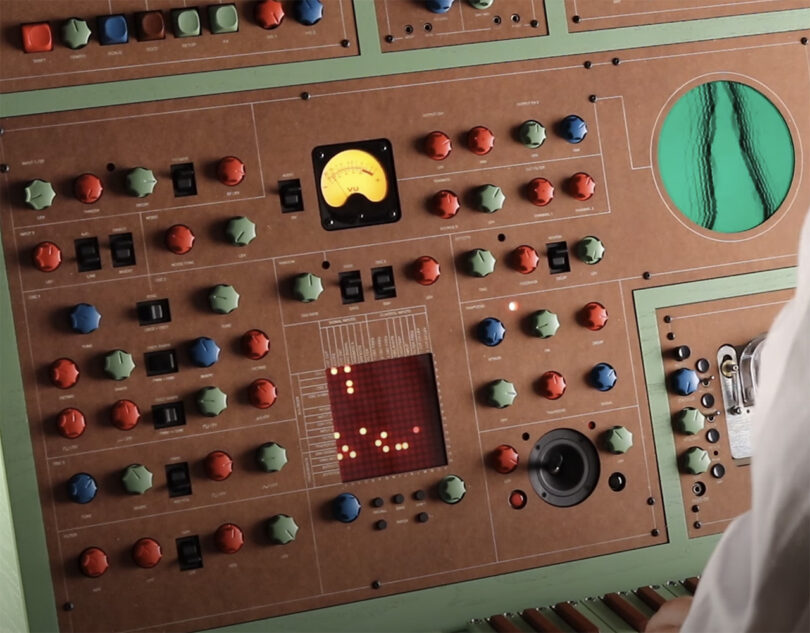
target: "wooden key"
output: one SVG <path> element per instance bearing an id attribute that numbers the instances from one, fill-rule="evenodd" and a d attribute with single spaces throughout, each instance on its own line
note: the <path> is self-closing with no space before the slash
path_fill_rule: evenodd
<path id="1" fill-rule="evenodd" d="M 665 597 L 661 596 L 656 590 L 649 586 L 638 588 L 635 593 L 644 603 L 654 611 L 656 611 L 667 601 Z"/>
<path id="2" fill-rule="evenodd" d="M 697 588 L 699 581 L 699 577 L 691 577 L 681 582 L 684 586 L 690 593 L 694 594 Z"/>
<path id="3" fill-rule="evenodd" d="M 616 592 L 609 593 L 602 597 L 603 602 L 636 631 L 640 633 L 644 631 L 649 619 L 632 604 Z"/>
<path id="4" fill-rule="evenodd" d="M 566 602 L 562 602 L 551 607 L 567 624 L 573 628 L 576 633 L 599 633 L 598 627 L 589 620 L 571 604 Z"/>
<path id="5" fill-rule="evenodd" d="M 535 608 L 524 609 L 520 616 L 531 626 L 533 630 L 539 633 L 562 633 L 562 631 L 550 620 L 541 612 Z"/>
<path id="6" fill-rule="evenodd" d="M 491 627 L 498 633 L 521 633 L 521 629 L 503 615 L 494 615 L 487 619 Z"/>

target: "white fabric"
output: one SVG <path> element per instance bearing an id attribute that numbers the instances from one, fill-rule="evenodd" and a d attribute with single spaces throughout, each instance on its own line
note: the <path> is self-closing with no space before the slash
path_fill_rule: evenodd
<path id="1" fill-rule="evenodd" d="M 769 332 L 762 355 L 756 406 L 753 423 L 752 509 L 734 521 L 723 535 L 703 574 L 689 614 L 681 629 L 683 633 L 715 632 L 810 632 L 810 217 L 809 213 L 801 233 L 797 289 L 793 300 L 785 306 Z"/>

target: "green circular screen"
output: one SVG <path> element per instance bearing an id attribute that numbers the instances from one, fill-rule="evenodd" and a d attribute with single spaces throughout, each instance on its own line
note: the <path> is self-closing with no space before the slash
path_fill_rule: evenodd
<path id="1" fill-rule="evenodd" d="M 749 86 L 732 81 L 714 81 L 697 86 L 681 97 L 666 116 L 659 138 L 658 155 L 660 174 L 667 192 L 679 210 L 691 221 L 703 227 L 722 233 L 737 233 L 760 225 L 776 212 L 788 193 L 794 170 L 794 150 L 788 126 L 778 109 L 763 95 Z"/>

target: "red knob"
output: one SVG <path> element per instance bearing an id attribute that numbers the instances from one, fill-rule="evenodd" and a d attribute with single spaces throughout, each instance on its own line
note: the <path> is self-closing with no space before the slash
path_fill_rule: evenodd
<path id="1" fill-rule="evenodd" d="M 253 360 L 258 360 L 262 358 L 269 352 L 270 346 L 270 342 L 269 337 L 262 331 L 257 329 L 253 329 L 246 332 L 242 337 L 241 341 L 243 353 L 249 358 Z"/>
<path id="2" fill-rule="evenodd" d="M 34 249 L 32 256 L 32 260 L 36 268 L 43 272 L 51 272 L 55 270 L 60 266 L 62 259 L 62 253 L 60 248 L 53 242 L 46 241 L 38 244 Z"/>
<path id="3" fill-rule="evenodd" d="M 131 553 L 133 560 L 139 567 L 146 568 L 151 568 L 156 566 L 162 558 L 162 549 L 159 543 L 154 539 L 147 537 L 138 540 L 133 546 Z"/>
<path id="4" fill-rule="evenodd" d="M 273 405 L 277 398 L 277 390 L 275 385 L 270 380 L 264 379 L 257 379 L 249 386 L 249 398 L 252 405 L 261 409 L 266 409 Z"/>
<path id="5" fill-rule="evenodd" d="M 541 376 L 539 382 L 539 388 L 541 395 L 551 400 L 555 400 L 561 397 L 564 393 L 566 389 L 566 382 L 563 376 L 559 372 L 553 371 L 548 371 Z"/>
<path id="6" fill-rule="evenodd" d="M 512 508 L 517 509 L 521 509 L 526 506 L 527 501 L 527 497 L 526 493 L 520 490 L 515 490 L 510 493 L 509 502 Z"/>
<path id="7" fill-rule="evenodd" d="M 460 203 L 457 194 L 449 190 L 441 190 L 434 195 L 431 201 L 431 207 L 432 211 L 444 219 L 448 219 L 456 215 L 460 207 Z"/>
<path id="8" fill-rule="evenodd" d="M 523 274 L 528 274 L 534 271 L 537 267 L 540 260 L 538 253 L 533 247 L 526 245 L 521 245 L 512 252 L 511 261 L 514 268 L 519 272 Z"/>
<path id="9" fill-rule="evenodd" d="M 188 253 L 192 248 L 196 237 L 189 227 L 183 224 L 175 224 L 166 231 L 165 238 L 165 243 L 168 249 L 172 252 L 179 255 Z"/>
<path id="10" fill-rule="evenodd" d="M 130 400 L 123 399 L 116 402 L 112 409 L 111 416 L 111 420 L 113 425 L 122 430 L 129 430 L 135 427 L 139 421 L 141 415 L 138 406 Z"/>
<path id="11" fill-rule="evenodd" d="M 208 454 L 205 460 L 205 470 L 208 477 L 213 480 L 218 481 L 222 481 L 228 478 L 231 474 L 233 470 L 233 461 L 230 455 L 223 451 L 217 450 Z"/>
<path id="12" fill-rule="evenodd" d="M 492 455 L 492 464 L 496 471 L 503 474 L 509 474 L 517 468 L 519 461 L 519 455 L 515 448 L 509 445 L 503 444 L 496 448 Z"/>
<path id="13" fill-rule="evenodd" d="M 590 302 L 584 306 L 580 313 L 580 323 L 589 329 L 595 331 L 601 330 L 606 325 L 608 318 L 608 314 L 606 308 L 601 304 L 597 302 Z"/>
<path id="14" fill-rule="evenodd" d="M 279 26 L 282 22 L 285 14 L 281 3 L 276 0 L 263 0 L 256 5 L 254 15 L 256 21 L 263 29 L 273 29 Z"/>
<path id="15" fill-rule="evenodd" d="M 80 570 L 86 576 L 92 578 L 96 578 L 104 574 L 109 567 L 109 560 L 105 552 L 101 549 L 97 547 L 89 547 L 80 554 L 79 561 Z"/>
<path id="16" fill-rule="evenodd" d="M 78 381 L 80 373 L 79 369 L 76 363 L 70 359 L 66 358 L 59 358 L 51 364 L 49 373 L 52 384 L 62 389 L 67 389 L 73 387 Z"/>
<path id="17" fill-rule="evenodd" d="M 534 178 L 528 185 L 528 196 L 530 201 L 537 206 L 545 206 L 553 200 L 554 194 L 554 186 L 550 181 L 544 178 Z"/>
<path id="18" fill-rule="evenodd" d="M 568 193 L 578 200 L 583 201 L 590 199 L 594 193 L 596 184 L 591 176 L 583 172 L 578 172 L 571 177 L 568 182 Z"/>
<path id="19" fill-rule="evenodd" d="M 429 256 L 422 256 L 415 261 L 414 277 L 418 283 L 427 286 L 434 284 L 438 279 L 440 275 L 440 267 L 438 262 L 433 258 Z"/>
<path id="20" fill-rule="evenodd" d="M 68 439 L 74 439 L 82 435 L 86 428 L 86 420 L 84 415 L 79 409 L 73 408 L 66 408 L 60 412 L 57 418 L 57 427 L 59 434 Z"/>
<path id="21" fill-rule="evenodd" d="M 434 131 L 427 136 L 424 142 L 424 150 L 429 157 L 435 160 L 444 160 L 452 152 L 452 144 L 450 138 L 444 132 L 438 131 Z"/>
<path id="22" fill-rule="evenodd" d="M 222 552 L 228 554 L 232 554 L 238 552 L 244 544 L 244 535 L 242 529 L 238 526 L 232 523 L 225 523 L 216 530 L 215 537 L 215 542 L 218 549 Z"/>
<path id="23" fill-rule="evenodd" d="M 470 150 L 477 155 L 486 155 L 493 149 L 495 137 L 491 130 L 483 126 L 476 126 L 469 131 L 467 137 L 467 145 Z"/>
<path id="24" fill-rule="evenodd" d="M 227 156 L 220 160 L 217 171 L 219 180 L 224 184 L 228 186 L 235 186 L 241 183 L 245 177 L 245 165 L 239 158 L 232 156 Z"/>
<path id="25" fill-rule="evenodd" d="M 100 179 L 93 174 L 87 173 L 78 177 L 74 182 L 74 193 L 76 198 L 80 201 L 86 204 L 92 204 L 99 200 L 103 192 L 103 185 Z"/>

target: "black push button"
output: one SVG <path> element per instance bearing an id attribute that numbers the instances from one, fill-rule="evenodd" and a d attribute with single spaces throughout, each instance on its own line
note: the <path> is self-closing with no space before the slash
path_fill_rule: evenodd
<path id="1" fill-rule="evenodd" d="M 390 299 L 396 297 L 396 291 L 393 270 L 391 266 L 372 268 L 372 282 L 375 294 L 375 299 Z"/>
<path id="2" fill-rule="evenodd" d="M 171 315 L 168 299 L 155 300 L 140 302 L 136 303 L 136 308 L 139 322 L 141 326 L 157 324 L 171 321 Z"/>
<path id="3" fill-rule="evenodd" d="M 149 352 L 144 355 L 147 376 L 153 376 L 174 373 L 178 372 L 175 350 L 159 350 L 161 351 Z"/>
<path id="4" fill-rule="evenodd" d="M 303 211 L 303 202 L 300 179 L 294 179 L 292 180 L 286 180 L 278 182 L 281 208 L 283 213 L 287 213 Z"/>
<path id="5" fill-rule="evenodd" d="M 546 244 L 548 264 L 550 274 L 560 274 L 570 272 L 569 254 L 566 241 Z"/>
<path id="6" fill-rule="evenodd" d="M 98 238 L 92 237 L 78 239 L 74 241 L 76 255 L 79 272 L 84 272 L 101 269 L 101 260 L 100 256 Z"/>
<path id="7" fill-rule="evenodd" d="M 192 491 L 189 470 L 187 461 L 178 463 L 165 465 L 166 478 L 170 497 L 174 497 L 190 495 Z"/>
<path id="8" fill-rule="evenodd" d="M 183 403 L 180 401 L 161 404 L 153 405 L 152 409 L 154 429 L 160 429 L 185 425 L 186 422 Z"/>
<path id="9" fill-rule="evenodd" d="M 198 535 L 192 535 L 176 539 L 176 544 L 178 556 L 178 560 L 181 571 L 203 568 L 202 554 Z"/>
<path id="10" fill-rule="evenodd" d="M 132 233 L 122 233 L 109 236 L 113 265 L 114 267 L 133 266 L 136 264 Z"/>
<path id="11" fill-rule="evenodd" d="M 683 361 L 687 359 L 691 356 L 691 349 L 686 345 L 681 345 L 673 348 L 673 354 L 674 358 L 678 361 Z"/>
<path id="12" fill-rule="evenodd" d="M 343 304 L 347 304 L 358 303 L 364 301 L 362 282 L 361 276 L 359 271 L 348 271 L 339 274 L 339 278 L 341 294 Z"/>
<path id="13" fill-rule="evenodd" d="M 171 166 L 171 173 L 175 197 L 183 197 L 197 195 L 195 172 L 193 163 L 184 163 L 182 164 L 176 164 Z"/>

